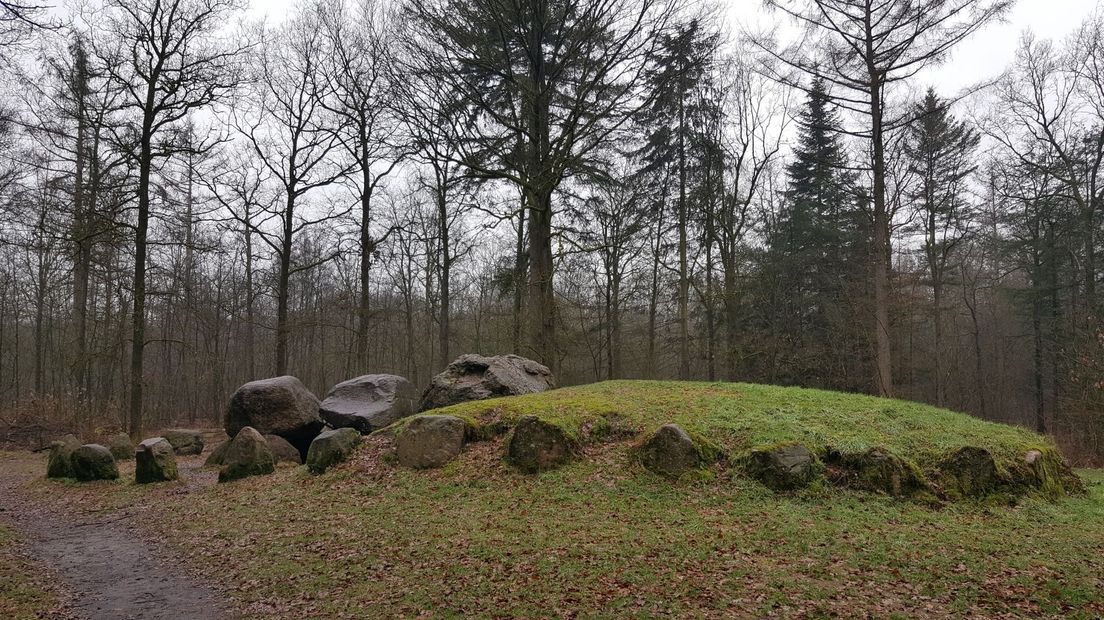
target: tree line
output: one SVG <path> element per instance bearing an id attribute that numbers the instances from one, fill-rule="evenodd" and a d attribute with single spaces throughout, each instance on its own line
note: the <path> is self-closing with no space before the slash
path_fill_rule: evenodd
<path id="1" fill-rule="evenodd" d="M 3 94 L 0 115 L 0 426 L 55 423 L 129 429 L 218 419 L 230 390 L 249 379 L 291 373 L 319 392 L 346 377 L 392 371 L 422 385 L 460 352 L 516 353 L 545 362 L 564 384 L 623 378 L 754 381 L 871 393 L 919 400 L 1053 433 L 1087 458 L 1104 456 L 1104 339 L 1097 292 L 1104 148 L 1104 17 L 1094 14 L 1062 42 L 1022 35 L 1013 64 L 996 79 L 962 94 L 923 81 L 961 42 L 1007 13 L 1007 0 L 768 0 L 764 5 L 795 34 L 783 43 L 771 33 L 729 33 L 719 7 L 668 0 L 304 0 L 277 24 L 250 21 L 240 0 L 95 0 L 55 13 L 36 3 L 0 3 Z"/>

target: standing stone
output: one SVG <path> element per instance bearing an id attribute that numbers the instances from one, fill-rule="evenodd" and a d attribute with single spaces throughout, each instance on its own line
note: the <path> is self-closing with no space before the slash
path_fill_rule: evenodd
<path id="1" fill-rule="evenodd" d="M 200 432 L 195 430 L 181 429 L 170 429 L 162 433 L 162 438 L 166 439 L 172 446 L 177 455 L 197 455 L 202 453 L 204 447 L 204 443 Z"/>
<path id="2" fill-rule="evenodd" d="M 72 454 L 71 459 L 73 475 L 77 480 L 83 481 L 106 480 L 115 480 L 120 476 L 115 460 L 107 447 L 99 444 L 87 444 L 79 447 Z"/>
<path id="3" fill-rule="evenodd" d="M 748 474 L 773 490 L 780 491 L 792 490 L 806 486 L 814 480 L 818 473 L 816 459 L 803 444 L 795 443 L 753 450 L 747 458 L 745 465 Z"/>
<path id="4" fill-rule="evenodd" d="M 463 446 L 467 427 L 466 423 L 459 418 L 447 415 L 423 415 L 408 422 L 396 439 L 396 450 L 399 463 L 404 466 L 419 469 L 442 467 L 458 456 Z"/>
<path id="5" fill-rule="evenodd" d="M 677 478 L 686 472 L 700 468 L 703 464 L 700 452 L 687 432 L 675 424 L 666 424 L 658 429 L 641 447 L 640 456 L 642 464 L 651 471 L 668 477 Z"/>
<path id="6" fill-rule="evenodd" d="M 275 460 L 272 453 L 263 437 L 257 430 L 247 426 L 239 430 L 230 442 L 223 459 L 224 463 L 219 474 L 219 482 L 227 482 L 250 476 L 269 474 L 275 472 Z"/>
<path id="7" fill-rule="evenodd" d="M 241 429 L 248 426 L 263 434 L 273 434 L 282 437 L 298 449 L 301 456 L 305 456 L 310 444 L 323 428 L 323 422 L 319 416 L 319 401 L 297 378 L 290 376 L 282 376 L 246 383 L 237 389 L 231 397 L 225 418 L 225 431 L 231 437 L 235 437 Z"/>
<path id="8" fill-rule="evenodd" d="M 331 467 L 344 461 L 351 455 L 354 449 L 361 442 L 361 436 L 359 432 L 351 428 L 340 428 L 322 432 L 311 444 L 306 461 L 307 466 L 312 473 L 321 474 Z"/>
<path id="9" fill-rule="evenodd" d="M 515 355 L 502 355 L 490 357 L 474 354 L 465 354 L 456 359 L 441 373 L 435 376 L 423 394 L 419 410 L 424 411 L 469 401 L 541 392 L 555 388 L 555 380 L 549 368 L 535 361 Z"/>
<path id="10" fill-rule="evenodd" d="M 400 376 L 388 374 L 375 374 L 362 376 L 339 383 L 329 390 L 319 408 L 320 416 L 333 428 L 351 427 L 364 434 L 369 434 L 413 413 L 418 396 L 415 388 L 408 380 Z"/>
<path id="11" fill-rule="evenodd" d="M 142 484 L 177 480 L 178 476 L 178 470 L 173 446 L 165 439 L 161 437 L 145 439 L 137 447 L 134 454 L 136 460 L 135 477 L 136 482 Z"/>
<path id="12" fill-rule="evenodd" d="M 78 438 L 70 433 L 51 443 L 47 468 L 47 478 L 68 478 L 73 477 L 71 459 L 73 452 L 79 448 L 81 444 Z"/>
<path id="13" fill-rule="evenodd" d="M 135 458 L 135 447 L 129 436 L 125 433 L 117 433 L 108 440 L 107 446 L 116 460 L 127 460 Z"/>
<path id="14" fill-rule="evenodd" d="M 507 447 L 507 459 L 520 470 L 527 473 L 535 473 L 556 468 L 568 461 L 574 452 L 575 444 L 560 427 L 530 415 L 522 417 L 515 426 Z"/>
<path id="15" fill-rule="evenodd" d="M 272 453 L 277 464 L 283 462 L 294 463 L 296 466 L 302 464 L 302 460 L 298 450 L 282 437 L 270 434 L 264 436 L 267 444 Z"/>

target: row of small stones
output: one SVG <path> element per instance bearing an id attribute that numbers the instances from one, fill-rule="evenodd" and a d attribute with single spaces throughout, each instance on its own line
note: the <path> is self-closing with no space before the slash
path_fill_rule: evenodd
<path id="1" fill-rule="evenodd" d="M 424 415 L 410 419 L 395 434 L 395 453 L 400 465 L 420 469 L 443 467 L 459 455 L 470 430 L 466 422 L 450 415 Z M 506 459 L 523 472 L 532 473 L 553 469 L 567 462 L 576 451 L 576 445 L 560 427 L 533 416 L 524 416 L 514 427 L 506 446 Z M 699 445 L 685 430 L 674 424 L 665 424 L 646 439 L 636 450 L 641 465 L 654 472 L 672 478 L 678 478 L 689 472 L 699 471 L 723 457 L 720 451 Z M 747 473 L 774 490 L 789 490 L 808 485 L 820 475 L 818 459 L 803 444 L 791 443 L 754 450 L 741 459 Z M 856 486 L 869 485 L 869 489 L 900 495 L 924 495 L 933 490 L 924 474 L 907 462 L 882 448 L 872 448 L 861 456 L 877 479 L 842 481 Z M 991 455 L 981 448 L 965 447 L 955 455 L 967 454 L 982 464 L 977 472 L 964 472 L 968 476 L 977 474 L 995 483 L 997 468 Z M 1033 470 L 1043 453 L 1032 449 L 1023 456 L 1023 464 Z"/>
<path id="2" fill-rule="evenodd" d="M 469 424 L 458 418 L 446 415 L 424 415 L 413 418 L 405 424 L 395 439 L 396 455 L 400 465 L 418 469 L 443 467 L 459 455 L 469 434 Z M 561 428 L 531 415 L 517 421 L 507 445 L 506 458 L 522 471 L 532 473 L 556 468 L 569 460 L 576 450 L 576 445 Z M 685 430 L 673 423 L 661 427 L 642 444 L 638 452 L 643 466 L 656 473 L 675 478 L 708 465 L 721 455 L 705 452 Z M 803 444 L 788 444 L 770 449 L 753 451 L 746 460 L 748 472 L 771 488 L 782 490 L 803 486 L 813 479 L 815 458 Z M 164 437 L 146 439 L 136 449 L 136 481 L 141 483 L 174 480 L 177 476 L 173 447 Z M 322 434 L 312 443 L 308 458 L 309 469 L 314 473 L 321 473 L 348 456 L 361 437 L 351 429 L 337 429 Z M 93 464 L 81 470 L 97 472 L 85 479 L 117 479 L 118 473 L 111 450 L 97 444 L 87 444 L 72 452 L 71 456 Z M 1024 463 L 1031 466 L 1041 455 L 1037 450 L 1025 454 Z M 255 434 L 263 442 L 258 432 L 240 434 L 235 439 L 243 440 Z M 894 458 L 882 450 L 881 458 Z M 924 481 L 918 479 L 913 481 L 923 487 Z M 220 481 L 234 478 L 220 475 Z M 902 492 L 899 488 L 883 490 Z"/>

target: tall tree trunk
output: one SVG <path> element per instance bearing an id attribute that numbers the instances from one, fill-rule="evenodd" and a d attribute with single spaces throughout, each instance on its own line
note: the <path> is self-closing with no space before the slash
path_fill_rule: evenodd
<path id="1" fill-rule="evenodd" d="M 678 128 L 679 132 L 678 145 L 679 189 L 678 212 L 678 248 L 679 260 L 678 305 L 679 341 L 679 380 L 689 380 L 690 370 L 689 331 L 689 275 L 687 239 L 688 211 L 686 196 L 687 173 L 686 167 L 685 130 L 685 117 L 684 102 L 680 96 L 678 108 Z"/>
<path id="2" fill-rule="evenodd" d="M 873 288 L 874 298 L 873 321 L 873 338 L 875 345 L 876 387 L 878 395 L 888 397 L 893 395 L 892 365 L 889 314 L 889 225 L 886 201 L 884 137 L 883 131 L 882 84 L 875 69 L 871 66 L 870 101 L 872 128 L 874 213 L 873 218 Z"/>
<path id="3" fill-rule="evenodd" d="M 288 373 L 288 349 L 290 330 L 288 323 L 289 303 L 290 269 L 294 229 L 294 189 L 288 189 L 286 204 L 286 209 L 283 219 L 283 230 L 279 260 L 279 268 L 277 298 L 277 316 L 275 358 L 275 373 L 278 377 Z"/>
<path id="4" fill-rule="evenodd" d="M 515 253 L 515 268 L 514 273 L 511 351 L 515 354 L 521 354 L 523 325 L 522 315 L 525 297 L 523 284 L 528 270 L 527 250 L 525 244 L 525 234 L 527 223 L 527 211 L 523 203 L 523 208 L 519 209 Z"/>
<path id="5" fill-rule="evenodd" d="M 152 163 L 152 129 L 154 118 L 153 102 L 154 89 L 152 83 L 148 89 L 144 114 L 139 157 L 139 175 L 137 221 L 135 237 L 135 254 L 133 278 L 132 338 L 130 368 L 130 379 L 129 434 L 137 441 L 143 435 L 144 357 L 146 319 L 145 315 L 146 287 L 147 240 L 149 221 L 150 199 L 149 194 Z"/>
<path id="6" fill-rule="evenodd" d="M 551 191 L 547 189 L 536 191 L 527 190 L 529 205 L 529 287 L 530 341 L 533 352 L 541 362 L 556 372 L 558 364 L 555 327 L 555 306 L 553 288 L 553 276 L 552 231 L 551 222 L 552 216 Z"/>
<path id="7" fill-rule="evenodd" d="M 356 350 L 357 375 L 368 371 L 370 364 L 370 357 L 368 343 L 371 318 L 370 281 L 371 262 L 375 247 L 370 228 L 371 218 L 371 203 L 373 186 L 369 158 L 367 136 L 362 122 L 360 139 L 361 145 L 361 162 L 362 184 L 360 200 L 361 212 L 360 241 L 361 253 L 359 271 L 360 288 L 357 315 Z"/>
<path id="8" fill-rule="evenodd" d="M 440 368 L 451 362 L 450 356 L 451 328 L 451 270 L 453 259 L 451 252 L 451 246 L 448 206 L 448 192 L 449 176 L 446 163 L 446 169 L 435 166 L 438 229 L 440 240 L 440 262 L 441 268 L 439 288 L 440 305 L 439 312 L 439 334 Z"/>

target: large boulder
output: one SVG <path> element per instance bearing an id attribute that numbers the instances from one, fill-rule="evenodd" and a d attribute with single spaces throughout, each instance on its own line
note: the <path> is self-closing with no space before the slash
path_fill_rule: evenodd
<path id="1" fill-rule="evenodd" d="M 415 418 L 405 425 L 396 440 L 396 452 L 399 463 L 404 466 L 419 469 L 437 468 L 445 465 L 458 456 L 463 446 L 468 425 L 459 418 L 447 415 L 425 415 Z"/>
<path id="2" fill-rule="evenodd" d="M 532 360 L 515 355 L 502 355 L 490 357 L 474 354 L 467 354 L 459 357 L 442 372 L 434 377 L 422 396 L 419 410 L 424 411 L 469 401 L 542 392 L 555 387 L 555 380 L 550 370 L 545 366 Z"/>
<path id="3" fill-rule="evenodd" d="M 658 474 L 673 478 L 677 478 L 688 472 L 697 470 L 708 464 L 709 459 L 702 449 L 684 429 L 674 424 L 663 425 L 641 445 L 639 453 L 640 460 L 644 467 Z"/>
<path id="4" fill-rule="evenodd" d="M 774 446 L 763 447 L 752 450 L 745 460 L 745 469 L 749 475 L 775 491 L 786 491 L 805 487 L 818 477 L 821 469 L 817 460 L 803 443 L 787 443 Z"/>
<path id="5" fill-rule="evenodd" d="M 299 451 L 285 439 L 277 435 L 264 435 L 266 442 L 274 457 L 277 464 L 284 462 L 292 463 L 296 465 L 302 464 L 302 460 Z"/>
<path id="6" fill-rule="evenodd" d="M 175 450 L 167 440 L 161 437 L 145 439 L 139 444 L 134 453 L 136 462 L 135 473 L 135 481 L 140 484 L 153 483 L 176 480 L 178 475 Z"/>
<path id="7" fill-rule="evenodd" d="M 331 467 L 346 460 L 361 441 L 361 434 L 353 428 L 340 428 L 325 431 L 318 435 L 311 444 L 309 450 L 306 461 L 308 468 L 312 473 L 319 474 L 323 473 Z"/>
<path id="8" fill-rule="evenodd" d="M 135 447 L 128 434 L 120 432 L 112 436 L 107 442 L 107 446 L 116 460 L 127 460 L 135 458 Z"/>
<path id="9" fill-rule="evenodd" d="M 568 461 L 576 450 L 576 444 L 561 427 L 531 415 L 522 417 L 514 428 L 507 446 L 507 460 L 524 473 L 535 473 L 556 468 Z"/>
<path id="10" fill-rule="evenodd" d="M 304 458 L 311 442 L 321 431 L 324 425 L 319 415 L 319 400 L 297 378 L 290 376 L 281 376 L 247 383 L 237 389 L 231 397 L 225 418 L 225 431 L 231 437 L 235 437 L 243 427 L 251 427 L 263 434 L 273 434 L 282 437 L 298 449 Z"/>
<path id="11" fill-rule="evenodd" d="M 247 426 L 239 430 L 229 444 L 224 455 L 222 468 L 219 473 L 219 482 L 227 482 L 250 476 L 269 474 L 275 472 L 275 459 L 264 438 L 257 430 Z"/>
<path id="12" fill-rule="evenodd" d="M 375 374 L 361 376 L 337 384 L 330 389 L 319 407 L 319 413 L 326 423 L 335 428 L 352 427 L 364 434 L 369 434 L 413 413 L 418 396 L 415 388 L 408 380 L 400 376 L 388 374 Z"/>
<path id="13" fill-rule="evenodd" d="M 47 478 L 68 478 L 73 477 L 71 459 L 73 452 L 81 446 L 80 441 L 76 436 L 69 434 L 51 442 L 47 467 Z"/>
<path id="14" fill-rule="evenodd" d="M 114 458 L 108 448 L 99 444 L 87 444 L 79 447 L 72 453 L 71 462 L 73 477 L 81 481 L 108 480 L 116 480 L 120 475 Z"/>
<path id="15" fill-rule="evenodd" d="M 174 452 L 178 455 L 197 455 L 202 453 L 204 446 L 202 435 L 199 431 L 186 429 L 171 429 L 163 432 L 161 436 L 172 445 Z"/>

